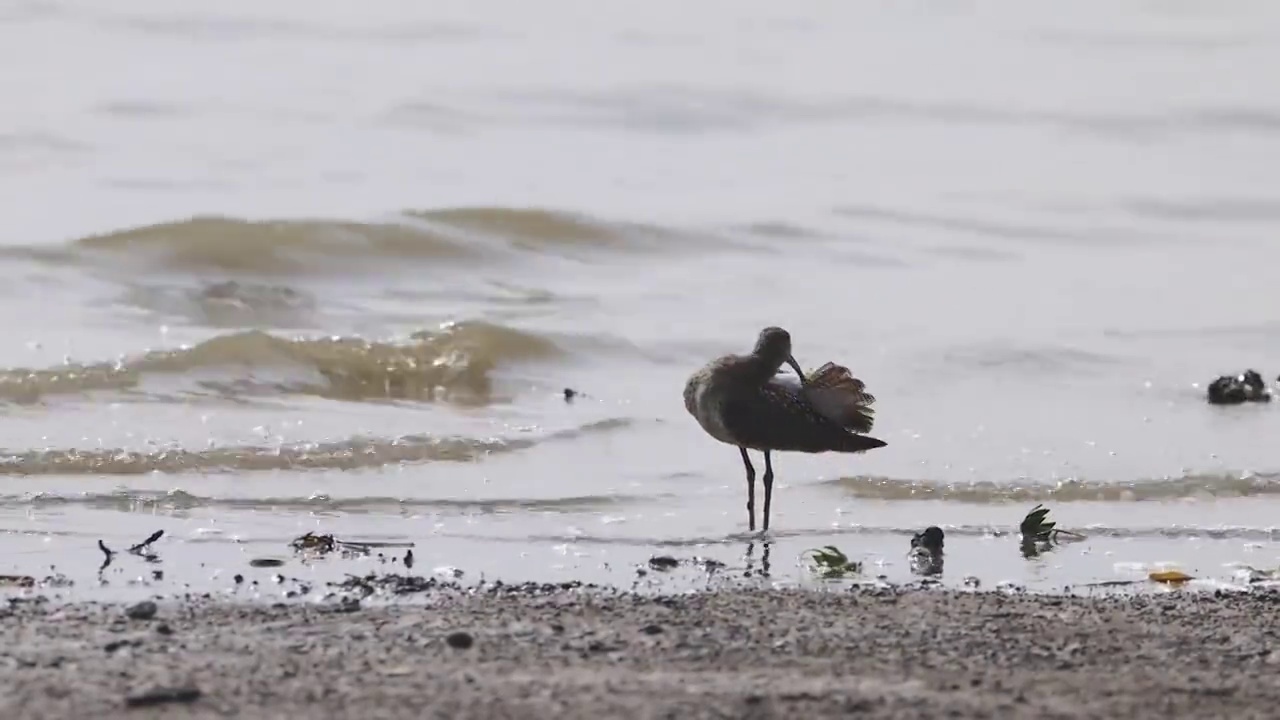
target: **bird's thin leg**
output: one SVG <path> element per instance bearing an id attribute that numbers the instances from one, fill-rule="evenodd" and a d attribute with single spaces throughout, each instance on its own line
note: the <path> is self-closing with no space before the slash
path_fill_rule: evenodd
<path id="1" fill-rule="evenodd" d="M 749 518 L 749 531 L 755 531 L 755 505 L 754 501 L 755 493 L 755 470 L 749 458 L 747 451 L 745 447 L 740 447 L 741 456 L 745 466 L 746 471 L 748 492 L 747 507 Z"/>
<path id="2" fill-rule="evenodd" d="M 770 451 L 764 451 L 765 467 L 765 472 L 763 476 L 764 496 L 763 521 L 763 530 L 767 531 L 769 528 L 771 501 L 774 475 L 771 463 Z"/>

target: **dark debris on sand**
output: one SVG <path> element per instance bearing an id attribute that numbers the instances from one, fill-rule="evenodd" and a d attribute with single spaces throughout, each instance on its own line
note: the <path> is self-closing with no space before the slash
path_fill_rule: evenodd
<path id="1" fill-rule="evenodd" d="M 203 695 L 199 689 L 191 686 L 184 687 L 164 688 L 156 688 L 126 697 L 126 705 L 131 708 L 137 708 L 176 703 L 193 703 Z"/>
<path id="2" fill-rule="evenodd" d="M 405 595 L 435 592 L 446 592 L 493 596 L 542 596 L 576 590 L 587 590 L 604 591 L 603 586 L 577 581 L 569 581 L 557 583 L 505 583 L 501 581 L 484 581 L 471 585 L 464 585 L 456 580 L 432 576 L 415 576 L 390 573 L 382 574 L 372 572 L 363 576 L 350 575 L 341 582 L 328 585 L 342 591 L 357 592 L 366 597 L 376 595 Z"/>
<path id="3" fill-rule="evenodd" d="M 164 535 L 164 530 L 158 530 L 144 540 L 128 548 L 125 552 L 138 556 L 150 563 L 157 563 L 160 559 L 158 553 L 153 551 L 152 545 Z M 104 556 L 103 564 L 98 568 L 99 574 L 111 565 L 118 551 L 110 549 L 100 538 L 97 542 L 97 546 Z"/>

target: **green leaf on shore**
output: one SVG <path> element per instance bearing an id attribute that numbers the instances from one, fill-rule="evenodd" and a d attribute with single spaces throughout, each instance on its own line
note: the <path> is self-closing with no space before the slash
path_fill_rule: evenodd
<path id="1" fill-rule="evenodd" d="M 807 550 L 811 561 L 810 571 L 825 579 L 837 579 L 861 573 L 863 563 L 851 560 L 833 544 L 820 548 Z"/>
<path id="2" fill-rule="evenodd" d="M 1019 527 L 1024 541 L 1049 543 L 1056 523 L 1047 521 L 1049 509 L 1038 503 L 1026 516 Z"/>
<path id="3" fill-rule="evenodd" d="M 1056 522 L 1048 520 L 1049 509 L 1038 503 L 1025 517 L 1020 526 L 1021 542 L 1024 556 L 1029 558 L 1037 555 L 1042 551 L 1049 550 L 1055 544 L 1059 544 L 1064 541 L 1077 541 L 1087 538 L 1082 534 L 1056 528 Z"/>

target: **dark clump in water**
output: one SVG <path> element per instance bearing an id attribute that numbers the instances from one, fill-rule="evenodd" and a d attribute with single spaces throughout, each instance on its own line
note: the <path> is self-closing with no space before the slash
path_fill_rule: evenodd
<path id="1" fill-rule="evenodd" d="M 347 558 L 370 555 L 374 548 L 405 547 L 412 548 L 414 543 L 374 542 L 351 541 L 339 539 L 331 534 L 318 535 L 311 532 L 307 533 L 291 541 L 290 546 L 295 552 L 310 556 L 323 556 L 339 551 L 341 556 Z M 386 562 L 388 558 L 379 552 L 377 556 L 380 561 Z M 412 565 L 411 550 L 406 555 L 407 562 Z"/>
<path id="2" fill-rule="evenodd" d="M 1268 402 L 1272 399 L 1272 395 L 1261 376 L 1257 371 L 1250 369 L 1242 374 L 1234 376 L 1220 376 L 1209 385 L 1207 392 L 1208 403 L 1221 405 L 1240 404 L 1247 402 Z"/>
<path id="3" fill-rule="evenodd" d="M 911 571 L 915 574 L 929 576 L 942 574 L 944 562 L 944 532 L 938 526 L 930 526 L 920 533 L 913 536 L 911 541 L 910 562 Z"/>
<path id="4" fill-rule="evenodd" d="M 938 526 L 930 526 L 920 533 L 913 536 L 911 543 L 911 548 L 921 548 L 932 553 L 941 554 L 943 550 L 945 537 L 943 531 Z"/>

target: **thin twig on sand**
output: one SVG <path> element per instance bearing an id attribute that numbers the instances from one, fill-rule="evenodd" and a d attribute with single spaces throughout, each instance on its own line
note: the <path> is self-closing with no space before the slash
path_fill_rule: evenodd
<path id="1" fill-rule="evenodd" d="M 151 545 L 164 535 L 164 530 L 158 530 L 143 541 L 128 548 L 126 552 L 139 556 L 149 562 L 157 562 L 159 558 L 158 554 L 150 551 Z M 98 547 L 104 555 L 104 562 L 99 568 L 99 573 L 106 569 L 112 562 L 117 552 L 111 549 L 100 539 L 98 543 Z"/>

